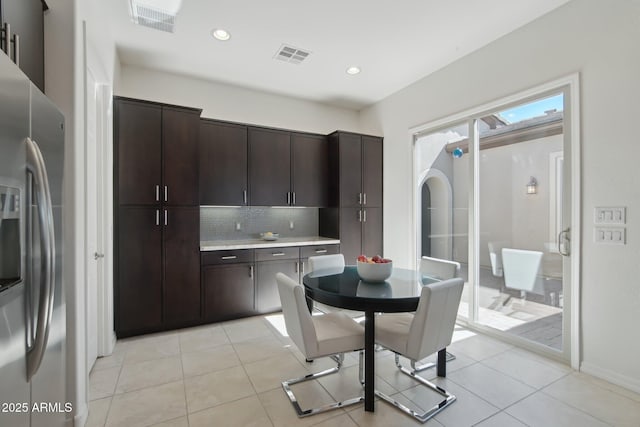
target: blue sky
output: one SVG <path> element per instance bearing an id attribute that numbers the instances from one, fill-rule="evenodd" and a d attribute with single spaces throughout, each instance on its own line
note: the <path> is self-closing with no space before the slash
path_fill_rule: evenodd
<path id="1" fill-rule="evenodd" d="M 514 123 L 531 118 L 544 115 L 546 111 L 555 109 L 559 111 L 563 111 L 563 94 L 559 94 L 554 96 L 519 106 L 499 112 L 499 115 L 510 123 Z"/>

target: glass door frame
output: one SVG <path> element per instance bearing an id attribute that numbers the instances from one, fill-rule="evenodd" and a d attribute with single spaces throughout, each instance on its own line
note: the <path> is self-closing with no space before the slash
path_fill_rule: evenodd
<path id="1" fill-rule="evenodd" d="M 581 166 L 579 73 L 570 75 L 453 115 L 408 129 L 413 143 L 413 223 L 412 256 L 415 268 L 421 253 L 419 233 L 421 217 L 421 173 L 419 165 L 417 140 L 423 135 L 447 129 L 466 122 L 469 127 L 469 182 L 468 227 L 469 233 L 468 262 L 468 281 L 470 285 L 469 315 L 468 319 L 459 318 L 458 321 L 469 327 L 513 344 L 545 355 L 569 363 L 572 368 L 579 370 L 581 357 L 580 348 L 580 291 L 581 229 Z M 478 122 L 484 116 L 554 94 L 564 93 L 564 119 L 563 136 L 565 151 L 565 162 L 569 168 L 570 174 L 565 174 L 564 184 L 564 194 L 570 194 L 569 199 L 565 199 L 563 205 L 571 209 L 563 209 L 563 228 L 570 227 L 570 257 L 563 257 L 563 286 L 564 292 L 563 331 L 563 348 L 561 352 L 531 341 L 493 329 L 478 322 L 478 292 L 480 240 L 479 235 L 480 210 L 479 189 L 479 141 Z"/>

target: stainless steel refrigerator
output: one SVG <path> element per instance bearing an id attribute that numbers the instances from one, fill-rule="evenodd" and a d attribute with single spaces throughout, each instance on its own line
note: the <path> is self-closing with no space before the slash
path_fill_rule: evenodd
<path id="1" fill-rule="evenodd" d="M 55 427 L 64 425 L 67 412 L 73 411 L 66 398 L 65 348 L 66 342 L 65 300 L 62 282 L 62 197 L 64 138 L 64 116 L 4 54 L 0 53 L 0 406 L 0 427 L 40 426 Z"/>

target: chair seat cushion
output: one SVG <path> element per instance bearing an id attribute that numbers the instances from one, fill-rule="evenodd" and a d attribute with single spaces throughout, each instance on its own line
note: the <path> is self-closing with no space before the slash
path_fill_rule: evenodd
<path id="1" fill-rule="evenodd" d="M 318 316 L 313 316 L 312 318 L 316 331 L 318 347 L 316 354 L 307 354 L 307 358 L 315 358 L 340 353 L 362 349 L 364 346 L 364 328 L 343 312 L 334 312 Z"/>
<path id="2" fill-rule="evenodd" d="M 410 327 L 415 315 L 408 313 L 390 313 L 377 316 L 375 320 L 375 325 L 376 329 L 375 334 L 376 342 L 385 347 L 397 353 L 406 354 L 407 350 L 407 346 Z"/>

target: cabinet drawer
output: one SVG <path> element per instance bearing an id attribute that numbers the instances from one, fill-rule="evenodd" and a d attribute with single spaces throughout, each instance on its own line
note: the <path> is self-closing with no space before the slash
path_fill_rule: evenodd
<path id="1" fill-rule="evenodd" d="M 307 258 L 311 256 L 325 255 L 334 254 L 339 254 L 339 245 L 335 244 L 331 244 L 329 245 L 320 245 L 304 246 L 300 248 L 300 258 Z"/>
<path id="2" fill-rule="evenodd" d="M 242 250 L 232 250 L 210 251 L 201 253 L 202 261 L 202 265 L 218 265 L 223 264 L 246 263 L 253 263 L 253 249 L 244 249 Z"/>
<path id="3" fill-rule="evenodd" d="M 266 261 L 288 259 L 298 259 L 300 251 L 299 252 L 299 247 L 278 247 L 274 248 L 255 249 L 255 258 L 256 262 L 261 261 Z"/>

